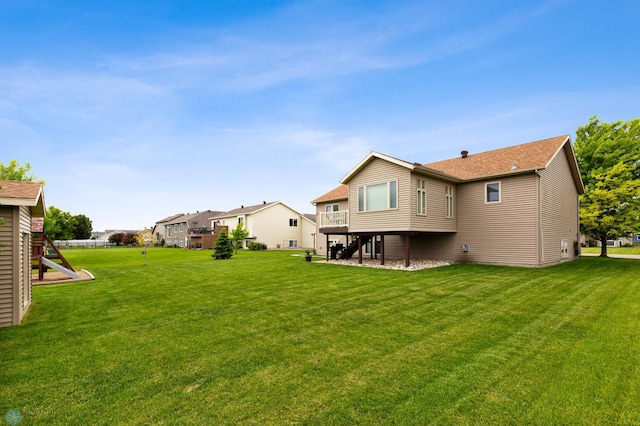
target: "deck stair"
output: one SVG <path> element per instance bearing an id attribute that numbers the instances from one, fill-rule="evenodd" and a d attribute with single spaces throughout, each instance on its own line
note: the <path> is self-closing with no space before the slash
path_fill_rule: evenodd
<path id="1" fill-rule="evenodd" d="M 359 241 L 362 241 L 361 245 L 363 246 L 367 244 L 372 239 L 371 235 L 367 236 L 363 236 L 357 235 L 355 239 L 346 247 L 338 253 L 338 259 L 350 259 L 357 250 L 360 244 Z"/>

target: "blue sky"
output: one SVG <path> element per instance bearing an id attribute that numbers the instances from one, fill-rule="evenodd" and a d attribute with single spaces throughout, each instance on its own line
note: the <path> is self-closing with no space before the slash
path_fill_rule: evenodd
<path id="1" fill-rule="evenodd" d="M 575 130 L 597 114 L 602 121 L 626 120 L 640 116 L 640 1 L 403 1 L 242 1 L 98 1 L 0 0 L 0 161 L 30 162 L 35 175 L 45 180 L 46 205 L 90 217 L 95 229 L 140 229 L 174 213 L 230 209 L 277 199 L 304 213 L 315 212 L 309 201 L 333 188 L 371 150 L 407 160 L 424 163 L 458 156 L 461 149 L 478 152 L 564 134 L 575 138 Z"/>

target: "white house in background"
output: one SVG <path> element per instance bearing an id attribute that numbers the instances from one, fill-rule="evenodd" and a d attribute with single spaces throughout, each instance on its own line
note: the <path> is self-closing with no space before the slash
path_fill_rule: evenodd
<path id="1" fill-rule="evenodd" d="M 250 235 L 245 241 L 244 247 L 248 246 L 249 242 L 254 241 L 264 244 L 270 249 L 313 249 L 314 245 L 316 232 L 315 215 L 303 215 L 279 200 L 275 202 L 265 202 L 257 205 L 245 206 L 223 213 L 218 214 L 211 217 L 211 228 L 227 226 L 230 233 L 240 222 Z"/>

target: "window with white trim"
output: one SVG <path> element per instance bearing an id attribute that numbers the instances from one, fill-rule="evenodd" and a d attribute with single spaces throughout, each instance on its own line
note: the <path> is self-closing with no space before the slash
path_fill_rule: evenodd
<path id="1" fill-rule="evenodd" d="M 169 224 L 166 228 L 167 233 L 167 237 L 170 237 L 172 234 L 172 226 L 170 225 Z"/>
<path id="2" fill-rule="evenodd" d="M 390 181 L 372 185 L 358 187 L 358 195 L 357 200 L 359 212 L 392 209 L 396 209 L 398 204 L 397 185 L 398 187 L 397 181 Z"/>
<path id="3" fill-rule="evenodd" d="M 426 184 L 426 180 L 422 179 L 417 179 L 417 215 L 421 215 L 426 216 L 427 214 L 427 199 Z"/>
<path id="4" fill-rule="evenodd" d="M 297 248 L 298 246 L 298 241 L 296 240 L 288 240 L 288 247 L 291 248 Z"/>
<path id="5" fill-rule="evenodd" d="M 453 188 L 452 186 L 445 186 L 445 217 L 448 218 L 452 218 L 454 217 Z"/>
<path id="6" fill-rule="evenodd" d="M 339 204 L 332 204 L 334 205 L 329 205 L 325 206 L 325 212 L 336 212 L 340 210 L 340 208 Z"/>
<path id="7" fill-rule="evenodd" d="M 485 184 L 485 203 L 499 203 L 501 200 L 501 182 L 489 182 Z"/>
<path id="8" fill-rule="evenodd" d="M 244 218 L 243 216 L 239 216 L 238 219 L 238 224 L 244 224 Z"/>
<path id="9" fill-rule="evenodd" d="M 289 221 L 289 226 L 292 227 L 297 227 L 298 225 L 298 219 L 296 218 L 290 218 Z"/>

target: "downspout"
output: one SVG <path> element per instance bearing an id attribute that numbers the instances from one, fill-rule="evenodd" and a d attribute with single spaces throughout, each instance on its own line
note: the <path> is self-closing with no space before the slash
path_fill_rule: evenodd
<path id="1" fill-rule="evenodd" d="M 542 226 L 541 217 L 541 205 L 542 201 L 541 196 L 541 176 L 538 169 L 535 169 L 535 173 L 538 178 L 536 183 L 537 199 L 537 211 L 536 218 L 538 226 L 537 226 L 539 234 L 537 241 L 538 249 L 539 263 L 544 263 L 544 230 Z"/>

